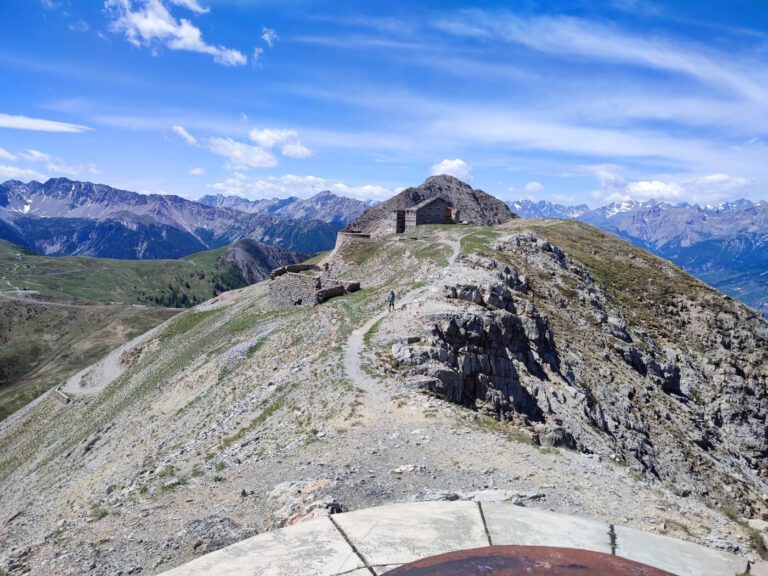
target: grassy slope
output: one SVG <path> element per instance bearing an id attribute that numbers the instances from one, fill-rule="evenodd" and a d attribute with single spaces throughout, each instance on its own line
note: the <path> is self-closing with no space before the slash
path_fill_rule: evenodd
<path id="1" fill-rule="evenodd" d="M 216 283 L 228 288 L 227 283 L 222 277 L 230 272 L 216 264 L 225 248 L 195 254 L 179 260 L 120 260 L 83 257 L 48 257 L 31 254 L 11 244 L 0 241 L 0 291 L 17 289 L 37 291 L 47 300 L 86 303 L 153 304 L 152 296 L 168 295 L 172 292 L 185 295 L 190 303 L 201 302 L 215 295 Z"/>
<path id="2" fill-rule="evenodd" d="M 49 257 L 35 255 L 8 243 L 0 241 L 0 421 L 47 389 L 64 381 L 67 377 L 95 361 L 116 347 L 173 316 L 179 310 L 156 305 L 189 305 L 206 300 L 223 290 L 245 284 L 241 277 L 216 263 L 224 249 L 198 253 L 180 260 L 129 261 L 80 257 Z"/>

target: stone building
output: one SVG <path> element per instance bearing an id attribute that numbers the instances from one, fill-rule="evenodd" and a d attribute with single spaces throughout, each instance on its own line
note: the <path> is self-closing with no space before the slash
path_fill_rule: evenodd
<path id="1" fill-rule="evenodd" d="M 418 225 L 427 224 L 447 224 L 456 223 L 459 218 L 459 211 L 453 208 L 449 202 L 438 196 L 423 201 L 411 207 L 392 211 L 391 216 L 392 229 L 397 233 L 401 233 L 414 228 Z"/>
<path id="2" fill-rule="evenodd" d="M 298 306 L 314 306 L 334 297 L 359 290 L 361 285 L 357 282 L 345 282 L 331 278 L 327 268 L 309 264 L 283 266 L 273 271 L 268 287 L 270 307 L 274 309 Z"/>

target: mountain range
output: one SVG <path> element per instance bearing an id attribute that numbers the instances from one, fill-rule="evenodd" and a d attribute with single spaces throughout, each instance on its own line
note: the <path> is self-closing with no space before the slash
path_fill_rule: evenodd
<path id="1" fill-rule="evenodd" d="M 312 253 L 328 249 L 334 245 L 336 232 L 339 226 L 318 220 L 295 220 L 267 213 L 248 213 L 225 207 L 213 207 L 172 195 L 142 194 L 116 189 L 106 185 L 55 178 L 44 183 L 11 181 L 0 184 L 0 238 L 46 255 L 81 255 L 127 259 L 179 258 L 199 251 L 220 247 L 241 239 L 248 238 L 296 252 Z"/>
<path id="2" fill-rule="evenodd" d="M 296 197 L 249 200 L 239 196 L 218 194 L 203 196 L 197 201 L 205 205 L 220 208 L 230 208 L 249 213 L 263 213 L 281 216 L 296 220 L 318 220 L 342 227 L 353 221 L 376 202 L 359 200 L 336 195 L 329 191 L 323 191 L 308 199 L 303 199 Z"/>
<path id="3" fill-rule="evenodd" d="M 743 301 L 764 313 L 768 313 L 768 202 L 762 201 L 739 200 L 714 206 L 701 206 L 687 203 L 673 204 L 656 201 L 639 202 L 629 201 L 614 203 L 592 210 L 585 206 L 564 206 L 544 201 L 534 202 L 525 200 L 508 203 L 511 208 L 525 218 L 553 217 L 578 220 L 593 225 L 627 240 L 677 264 L 695 276 L 727 294 Z"/>

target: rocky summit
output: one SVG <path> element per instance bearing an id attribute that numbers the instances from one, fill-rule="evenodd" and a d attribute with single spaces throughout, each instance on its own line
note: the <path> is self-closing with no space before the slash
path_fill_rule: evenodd
<path id="1" fill-rule="evenodd" d="M 766 509 L 766 404 L 768 324 L 750 309 L 708 287 L 670 263 L 585 224 L 565 221 L 510 219 L 496 226 L 430 225 L 376 239 L 349 238 L 319 264 L 339 281 L 361 281 L 361 290 L 313 306 L 269 307 L 270 280 L 226 293 L 181 314 L 128 344 L 0 424 L 0 566 L 14 573 L 47 574 L 159 573 L 242 538 L 333 512 L 356 510 L 385 503 L 434 500 L 503 500 L 674 536 L 755 560 L 766 549 L 757 527 Z M 386 295 L 396 292 L 395 311 L 387 312 Z"/>
<path id="2" fill-rule="evenodd" d="M 386 201 L 368 209 L 347 228 L 376 236 L 390 232 L 390 216 L 393 211 L 413 207 L 427 200 L 438 197 L 445 200 L 460 213 L 460 220 L 471 225 L 495 225 L 517 217 L 507 205 L 497 198 L 481 190 L 476 190 L 455 177 L 447 175 L 431 176 L 419 186 L 408 188 Z"/>

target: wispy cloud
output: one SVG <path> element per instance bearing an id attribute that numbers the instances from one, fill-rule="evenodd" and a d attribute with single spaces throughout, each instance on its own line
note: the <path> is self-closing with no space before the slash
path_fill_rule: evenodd
<path id="1" fill-rule="evenodd" d="M 35 118 L 19 115 L 0 114 L 0 128 L 6 128 L 35 131 L 66 133 L 79 133 L 93 130 L 87 126 L 59 121 Z"/>
<path id="2" fill-rule="evenodd" d="M 173 16 L 161 0 L 106 0 L 105 5 L 108 14 L 112 19 L 111 30 L 123 33 L 129 42 L 138 47 L 149 47 L 156 52 L 161 45 L 173 50 L 196 52 L 211 55 L 216 63 L 228 66 L 237 66 L 246 64 L 248 59 L 241 51 L 221 46 L 215 46 L 203 40 L 201 31 L 188 20 L 183 18 L 178 20 Z M 174 4 L 182 5 L 199 13 L 204 10 L 193 0 L 174 0 Z"/>
<path id="3" fill-rule="evenodd" d="M 183 126 L 177 125 L 173 125 L 171 128 L 173 132 L 182 138 L 187 144 L 192 145 L 198 144 L 196 138 L 189 133 Z"/>
<path id="4" fill-rule="evenodd" d="M 3 148 L 0 148 L 0 160 L 13 161 L 17 160 L 17 156 L 15 155 Z"/>
<path id="5" fill-rule="evenodd" d="M 169 0 L 171 4 L 182 7 L 199 14 L 202 14 L 210 12 L 210 9 L 202 6 L 197 0 Z"/>
<path id="6" fill-rule="evenodd" d="M 27 162 L 44 164 L 48 172 L 55 175 L 78 176 L 84 174 L 98 174 L 99 171 L 95 164 L 86 164 L 70 165 L 60 158 L 47 153 L 33 149 L 29 149 L 18 154 L 19 158 Z"/>
<path id="7" fill-rule="evenodd" d="M 263 168 L 269 168 L 277 165 L 277 161 L 273 155 L 262 147 L 250 145 L 227 138 L 213 137 L 208 140 L 208 149 L 215 154 L 227 158 L 229 162 L 228 167 L 234 169 Z"/>
<path id="8" fill-rule="evenodd" d="M 269 48 L 273 48 L 274 45 L 279 38 L 275 30 L 267 27 L 262 28 L 261 38 L 268 46 Z"/>
<path id="9" fill-rule="evenodd" d="M 292 196 L 306 198 L 327 190 L 343 196 L 367 200 L 372 199 L 384 200 L 393 194 L 393 190 L 383 186 L 371 184 L 357 185 L 350 185 L 340 181 L 330 180 L 322 177 L 307 175 L 302 176 L 289 174 L 281 176 L 273 176 L 261 179 L 252 179 L 241 173 L 237 173 L 224 181 L 214 184 L 210 187 L 223 193 L 254 199 L 259 198 L 281 198 Z"/>
<path id="10" fill-rule="evenodd" d="M 541 16 L 525 18 L 509 13 L 489 13 L 478 11 L 471 11 L 458 18 L 440 20 L 435 24 L 441 29 L 454 35 L 509 42 L 523 45 L 536 51 L 568 58 L 580 58 L 606 62 L 621 63 L 683 74 L 719 88 L 727 88 L 751 98 L 764 100 L 768 94 L 766 86 L 753 80 L 747 70 L 740 70 L 731 59 L 709 52 L 701 46 L 686 44 L 665 39 L 639 35 L 624 31 L 619 28 L 594 21 L 560 16 Z"/>
<path id="11" fill-rule="evenodd" d="M 34 180 L 41 181 L 48 180 L 46 176 L 32 169 L 20 168 L 16 166 L 0 165 L 0 177 L 21 180 Z"/>
<path id="12" fill-rule="evenodd" d="M 195 167 L 189 170 L 189 174 L 193 176 L 201 176 L 205 175 L 206 172 L 204 168 L 200 167 Z"/>

